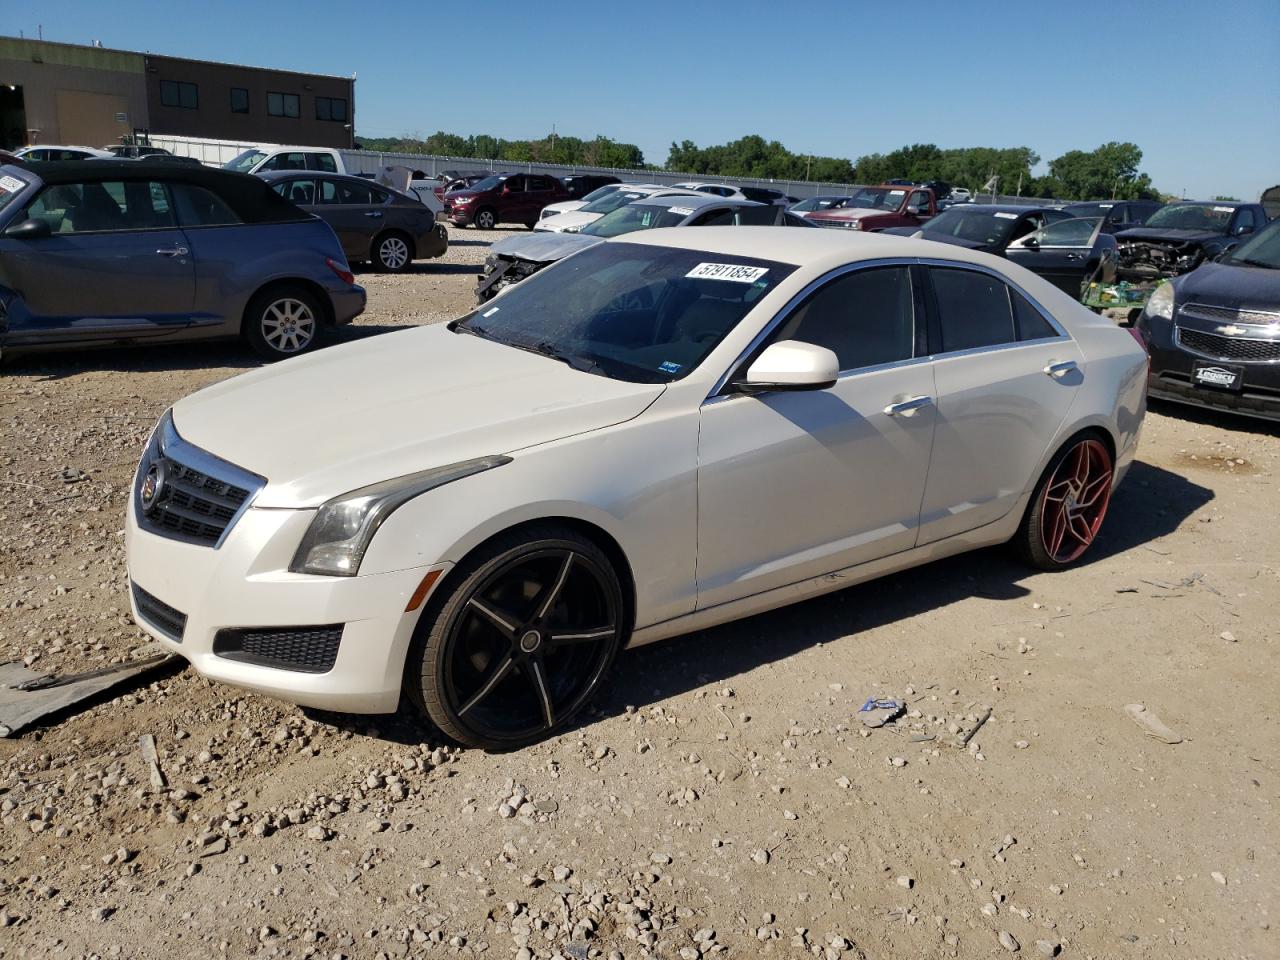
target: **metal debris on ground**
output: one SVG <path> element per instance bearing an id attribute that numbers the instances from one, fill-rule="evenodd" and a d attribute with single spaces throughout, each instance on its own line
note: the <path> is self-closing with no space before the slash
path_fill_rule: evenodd
<path id="1" fill-rule="evenodd" d="M 905 710 L 905 702 L 894 699 L 879 699 L 872 697 L 865 702 L 858 712 L 863 724 L 868 727 L 877 728 L 882 726 L 901 715 Z"/>
<path id="2" fill-rule="evenodd" d="M 37 673 L 18 662 L 0 664 L 0 737 L 8 737 L 45 718 L 89 699 L 95 695 L 142 677 L 148 677 L 176 658 L 170 653 L 159 653 L 83 673 L 61 676 Z"/>

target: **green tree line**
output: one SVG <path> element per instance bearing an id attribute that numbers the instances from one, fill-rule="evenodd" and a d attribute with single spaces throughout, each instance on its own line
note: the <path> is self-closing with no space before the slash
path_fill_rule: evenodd
<path id="1" fill-rule="evenodd" d="M 911 144 L 887 153 L 873 153 L 851 159 L 793 153 L 778 141 L 751 134 L 725 144 L 700 147 L 689 139 L 671 144 L 665 166 L 669 170 L 710 177 L 811 181 L 831 183 L 878 183 L 899 177 L 919 181 L 938 180 L 977 191 L 993 176 L 998 177 L 998 193 L 1069 200 L 1159 198 L 1149 176 L 1140 170 L 1143 153 L 1135 143 L 1109 141 L 1092 150 L 1073 149 L 1049 161 L 1047 175 L 1033 176 L 1032 170 L 1042 158 L 1027 146 L 941 148 L 934 144 Z M 462 135 L 439 131 L 426 137 L 360 138 L 362 147 L 369 150 L 480 158 L 495 161 L 551 163 L 631 169 L 652 169 L 638 146 L 599 136 L 590 139 L 552 134 L 533 140 L 509 140 L 486 134 Z"/>
<path id="2" fill-rule="evenodd" d="M 644 156 L 639 147 L 633 144 L 621 143 L 600 135 L 588 140 L 576 137 L 551 134 L 536 140 L 509 140 L 484 134 L 466 136 L 438 131 L 428 137 L 412 136 L 389 138 L 358 138 L 363 149 L 376 151 L 432 154 L 460 157 L 471 157 L 497 161 L 551 163 L 631 169 L 644 166 Z"/>

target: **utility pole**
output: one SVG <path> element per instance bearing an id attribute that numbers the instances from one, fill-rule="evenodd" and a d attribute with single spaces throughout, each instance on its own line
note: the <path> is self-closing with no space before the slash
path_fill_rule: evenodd
<path id="1" fill-rule="evenodd" d="M 810 178 L 810 171 L 811 167 L 812 155 L 806 156 L 806 172 L 805 181 L 808 182 Z"/>
<path id="2" fill-rule="evenodd" d="M 551 162 L 555 162 L 556 127 L 556 126 L 553 122 L 553 126 L 551 134 Z"/>

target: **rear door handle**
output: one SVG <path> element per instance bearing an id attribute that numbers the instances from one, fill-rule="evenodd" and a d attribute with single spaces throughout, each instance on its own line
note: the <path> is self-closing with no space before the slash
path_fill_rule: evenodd
<path id="1" fill-rule="evenodd" d="M 1083 255 L 1079 253 L 1066 253 L 1066 260 L 1078 260 L 1083 259 Z"/>
<path id="2" fill-rule="evenodd" d="M 932 404 L 934 399 L 926 394 L 894 402 L 885 407 L 883 412 L 890 416 L 914 416 L 917 411 Z"/>
<path id="3" fill-rule="evenodd" d="M 1063 361 L 1050 361 L 1043 369 L 1043 373 L 1058 380 L 1070 372 L 1077 371 L 1079 368 L 1077 362 L 1073 360 L 1065 360 Z"/>
<path id="4" fill-rule="evenodd" d="M 183 257 L 188 255 L 189 251 L 187 247 L 183 246 L 178 246 L 170 248 L 160 248 L 155 251 L 157 255 L 169 257 Z"/>
<path id="5" fill-rule="evenodd" d="M 378 211 L 370 211 L 365 213 L 366 217 L 376 218 L 380 218 L 384 215 Z"/>

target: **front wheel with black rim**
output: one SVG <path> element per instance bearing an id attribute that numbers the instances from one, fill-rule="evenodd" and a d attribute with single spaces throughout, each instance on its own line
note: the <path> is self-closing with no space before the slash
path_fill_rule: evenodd
<path id="1" fill-rule="evenodd" d="M 380 271 L 395 273 L 404 272 L 412 264 L 412 253 L 408 238 L 403 234 L 392 231 L 380 235 L 375 239 L 372 250 L 375 264 Z"/>
<path id="2" fill-rule="evenodd" d="M 476 551 L 453 572 L 418 624 L 406 668 L 405 685 L 408 695 L 446 735 L 465 745 L 503 751 L 537 741 L 564 727 L 593 696 L 622 645 L 627 629 L 621 583 L 607 556 L 594 542 L 571 530 L 553 525 L 539 525 L 496 538 Z"/>
<path id="3" fill-rule="evenodd" d="M 1060 570 L 1080 560 L 1095 540 L 1106 514 L 1112 490 L 1114 465 L 1109 449 L 1096 434 L 1086 433 L 1073 438 L 1050 462 L 1035 490 L 1029 507 L 1014 542 L 1019 553 L 1029 564 L 1043 570 Z"/>
<path id="4" fill-rule="evenodd" d="M 247 309 L 243 323 L 243 334 L 250 345 L 264 360 L 273 361 L 304 353 L 316 346 L 320 335 L 322 310 L 315 296 L 304 288 L 295 286 L 279 286 L 263 292 L 254 298 Z"/>

